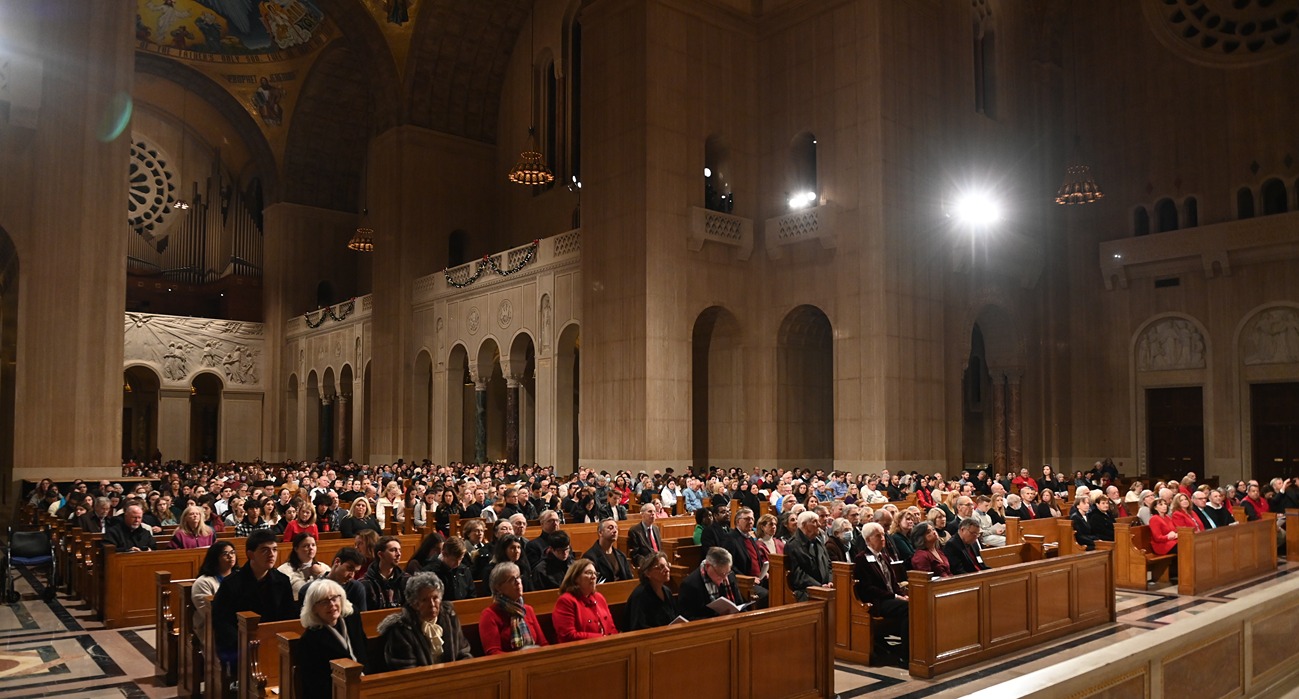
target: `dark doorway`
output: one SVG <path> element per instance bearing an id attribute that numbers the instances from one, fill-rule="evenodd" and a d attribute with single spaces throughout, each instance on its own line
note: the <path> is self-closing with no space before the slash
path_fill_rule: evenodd
<path id="1" fill-rule="evenodd" d="M 1150 475 L 1160 478 L 1180 478 L 1188 472 L 1194 472 L 1201 478 L 1204 474 L 1204 435 L 1202 387 L 1191 387 L 1147 389 L 1147 450 Z"/>
<path id="2" fill-rule="evenodd" d="M 1254 384 L 1250 387 L 1252 434 L 1253 439 L 1252 460 L 1252 477 L 1262 482 L 1278 477 L 1289 478 L 1299 475 L 1299 382 Z"/>

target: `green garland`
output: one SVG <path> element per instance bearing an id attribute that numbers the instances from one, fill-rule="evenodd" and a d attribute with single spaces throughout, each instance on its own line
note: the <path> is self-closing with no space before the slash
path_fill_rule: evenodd
<path id="1" fill-rule="evenodd" d="M 320 327 L 328 317 L 338 322 L 342 321 L 355 311 L 355 297 L 345 302 L 333 306 L 329 306 L 322 309 L 316 322 L 313 323 L 310 317 L 310 312 L 304 314 L 304 321 L 309 329 L 315 329 Z M 335 308 L 339 308 L 339 313 L 335 313 Z"/>
<path id="2" fill-rule="evenodd" d="M 482 275 L 485 269 L 489 268 L 499 276 L 508 277 L 524 269 L 534 258 L 539 248 L 539 240 L 534 239 L 526 251 L 523 260 L 517 265 L 508 269 L 502 269 L 494 257 L 490 255 L 485 255 L 476 267 L 474 273 L 463 282 L 456 282 L 451 275 L 448 268 L 443 270 L 447 284 L 453 288 L 462 289 L 475 283 Z"/>

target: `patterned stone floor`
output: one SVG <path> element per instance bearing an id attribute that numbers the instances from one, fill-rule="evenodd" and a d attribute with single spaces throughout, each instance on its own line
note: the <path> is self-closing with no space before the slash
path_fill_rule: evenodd
<path id="1" fill-rule="evenodd" d="M 62 597 L 46 604 L 37 594 L 45 578 L 23 571 L 15 581 L 22 598 L 17 605 L 0 605 L 0 699 L 59 697 L 80 697 L 90 699 L 175 697 L 175 688 L 161 685 L 154 676 L 153 627 L 108 630 L 92 619 L 89 610 L 78 601 Z M 1251 590 L 1265 587 L 1284 577 L 1299 572 L 1299 565 L 1282 562 L 1276 573 L 1202 597 L 1178 597 L 1171 585 L 1143 593 L 1122 591 L 1117 596 L 1118 623 L 1094 629 L 930 680 L 912 679 L 903 669 L 836 663 L 835 682 L 839 699 L 867 696 L 885 698 L 960 697 L 978 690 L 1198 614 Z"/>

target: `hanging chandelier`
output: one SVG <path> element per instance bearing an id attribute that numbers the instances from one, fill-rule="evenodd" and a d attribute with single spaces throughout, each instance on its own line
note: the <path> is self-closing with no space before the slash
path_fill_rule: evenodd
<path id="1" fill-rule="evenodd" d="M 520 158 L 508 176 L 510 182 L 531 186 L 545 185 L 554 181 L 554 174 L 544 161 L 544 157 L 537 147 L 535 124 L 531 122 L 531 117 L 535 103 L 535 57 L 534 53 L 535 37 L 535 11 L 530 18 L 530 70 L 529 75 L 530 95 L 529 108 L 530 112 L 530 124 L 528 131 L 528 143 L 526 149 L 520 154 Z"/>
<path id="2" fill-rule="evenodd" d="M 1093 203 L 1105 196 L 1091 174 L 1088 165 L 1071 165 L 1066 168 L 1066 176 L 1064 182 L 1056 193 L 1055 203 L 1062 205 L 1089 204 Z"/>
<path id="3" fill-rule="evenodd" d="M 373 252 L 374 247 L 373 242 L 373 229 L 366 227 L 358 227 L 355 233 L 348 243 L 346 248 L 359 252 Z"/>

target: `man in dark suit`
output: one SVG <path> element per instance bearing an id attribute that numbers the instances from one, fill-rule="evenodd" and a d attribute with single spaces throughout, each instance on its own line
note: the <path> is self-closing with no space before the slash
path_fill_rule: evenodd
<path id="1" fill-rule="evenodd" d="M 798 530 L 786 545 L 785 552 L 789 586 L 796 599 L 803 602 L 808 599 L 807 587 L 816 586 L 832 586 L 830 559 L 820 537 L 821 524 L 819 515 L 815 512 L 806 511 L 799 514 L 797 521 Z"/>
<path id="2" fill-rule="evenodd" d="M 546 537 L 558 529 L 560 524 L 560 518 L 558 513 L 552 510 L 544 510 L 539 517 L 542 534 L 524 544 L 524 551 L 529 567 L 534 568 L 539 565 L 547 547 Z"/>
<path id="3" fill-rule="evenodd" d="M 732 555 L 733 570 L 740 574 L 753 576 L 756 580 L 751 594 L 758 600 L 754 608 L 763 608 L 767 607 L 769 580 L 763 569 L 768 562 L 768 553 L 766 547 L 754 537 L 755 514 L 748 508 L 742 508 L 736 513 L 735 528 L 728 531 L 724 547 Z"/>
<path id="4" fill-rule="evenodd" d="M 1196 491 L 1192 497 L 1192 511 L 1201 522 L 1206 530 L 1212 529 L 1223 526 L 1229 526 L 1235 522 L 1231 514 L 1219 503 L 1216 509 L 1209 505 L 1209 497 L 1204 491 Z M 1219 500 L 1222 500 L 1219 493 Z"/>
<path id="5" fill-rule="evenodd" d="M 981 549 L 979 544 L 980 528 L 979 521 L 972 519 L 962 519 L 959 523 L 956 536 L 951 537 L 948 542 L 944 545 L 943 550 L 949 561 L 953 575 L 972 573 L 988 569 L 981 556 Z"/>
<path id="6" fill-rule="evenodd" d="M 599 583 L 627 580 L 633 579 L 627 555 L 615 547 L 619 531 L 617 521 L 612 518 L 606 518 L 599 523 L 599 539 L 583 554 L 583 558 L 591 560 L 595 565 Z"/>
<path id="7" fill-rule="evenodd" d="M 704 549 L 715 547 L 724 547 L 725 543 L 729 538 L 730 525 L 730 515 L 729 504 L 722 504 L 713 507 L 712 523 L 706 526 L 702 532 L 700 542 Z"/>
<path id="8" fill-rule="evenodd" d="M 892 560 L 885 546 L 886 538 L 883 527 L 877 523 L 871 522 L 862 527 L 867 547 L 866 552 L 855 559 L 854 592 L 858 600 L 871 606 L 871 615 L 884 617 L 890 629 L 902 639 L 896 649 L 888 647 L 883 634 L 878 635 L 879 642 L 874 644 L 872 664 L 890 664 L 907 667 L 909 655 L 909 601 L 905 590 L 898 582 L 893 572 Z"/>
<path id="9" fill-rule="evenodd" d="M 143 526 L 143 505 L 138 501 L 132 500 L 127 505 L 120 520 L 109 525 L 105 531 L 103 542 L 114 545 L 117 552 L 133 552 L 148 551 L 156 549 L 156 544 L 150 527 Z"/>
<path id="10" fill-rule="evenodd" d="M 722 548 L 715 547 L 708 550 L 700 567 L 690 573 L 681 583 L 678 599 L 678 610 L 681 615 L 690 620 L 711 618 L 719 615 L 707 606 L 723 596 L 738 606 L 746 602 L 741 598 L 736 577 L 732 570 L 732 558 L 729 552 Z"/>
<path id="11" fill-rule="evenodd" d="M 627 545 L 630 556 L 639 566 L 639 561 L 648 554 L 662 550 L 662 537 L 661 530 L 653 524 L 655 517 L 655 506 L 650 503 L 641 506 L 641 522 L 629 529 Z"/>
<path id="12" fill-rule="evenodd" d="M 1078 499 L 1074 513 L 1070 517 L 1074 533 L 1075 542 L 1084 549 L 1090 551 L 1095 549 L 1095 542 L 1097 538 L 1093 533 L 1088 519 L 1091 508 L 1091 503 L 1087 497 Z"/>
<path id="13" fill-rule="evenodd" d="M 111 520 L 111 503 L 109 499 L 101 496 L 94 499 L 93 511 L 82 515 L 75 523 L 86 533 L 105 533 Z"/>

